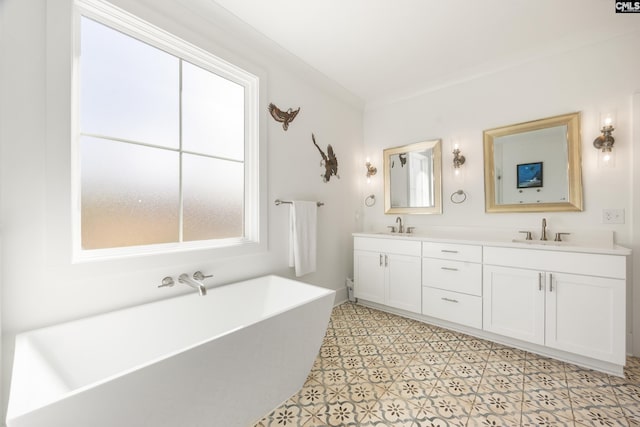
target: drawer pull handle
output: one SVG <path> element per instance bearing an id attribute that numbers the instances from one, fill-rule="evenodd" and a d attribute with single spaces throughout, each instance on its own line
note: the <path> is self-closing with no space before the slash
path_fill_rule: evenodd
<path id="1" fill-rule="evenodd" d="M 442 270 L 453 271 L 459 271 L 458 268 L 445 267 L 441 267 Z"/>
<path id="2" fill-rule="evenodd" d="M 455 250 L 441 250 L 441 252 L 446 253 L 452 253 L 456 254 L 459 252 Z"/>
<path id="3" fill-rule="evenodd" d="M 383 256 L 381 253 L 379 256 L 379 265 L 381 268 L 382 264 Z"/>
<path id="4" fill-rule="evenodd" d="M 384 264 L 386 268 L 388 265 L 388 257 L 385 253 L 385 258 L 384 256 L 385 261 Z"/>
<path id="5" fill-rule="evenodd" d="M 551 273 L 549 273 L 549 292 L 553 292 L 553 277 Z"/>
<path id="6" fill-rule="evenodd" d="M 440 298 L 445 301 L 454 303 L 458 303 L 460 301 L 453 299 L 444 297 Z"/>

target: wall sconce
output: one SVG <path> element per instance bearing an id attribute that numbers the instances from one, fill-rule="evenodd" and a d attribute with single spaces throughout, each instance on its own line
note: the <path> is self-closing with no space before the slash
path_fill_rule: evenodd
<path id="1" fill-rule="evenodd" d="M 453 156 L 454 154 L 453 160 L 454 176 L 458 177 L 462 174 L 461 167 L 464 163 L 465 163 L 466 159 L 461 153 L 460 155 L 460 150 L 458 144 L 454 144 Z"/>
<path id="2" fill-rule="evenodd" d="M 371 165 L 369 158 L 367 158 L 366 163 L 367 172 L 366 175 L 367 179 L 367 183 L 370 183 L 371 177 L 377 173 L 377 168 Z"/>
<path id="3" fill-rule="evenodd" d="M 457 185 L 464 186 L 464 175 L 463 170 L 461 166 L 465 163 L 466 159 L 460 152 L 460 149 L 458 143 L 453 143 L 453 177 L 454 181 Z M 467 199 L 467 195 L 461 188 L 451 194 L 450 198 L 452 203 L 459 204 L 463 203 Z"/>
<path id="4" fill-rule="evenodd" d="M 598 167 L 611 167 L 615 166 L 615 156 L 613 151 L 613 147 L 615 140 L 612 135 L 612 133 L 615 129 L 613 125 L 614 121 L 614 117 L 612 113 L 609 113 L 601 116 L 601 134 L 593 142 L 594 147 L 599 150 L 598 157 Z"/>

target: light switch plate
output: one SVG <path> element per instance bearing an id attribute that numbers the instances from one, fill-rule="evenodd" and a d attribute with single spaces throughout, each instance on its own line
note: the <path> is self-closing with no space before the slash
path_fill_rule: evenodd
<path id="1" fill-rule="evenodd" d="M 624 209 L 603 209 L 603 224 L 625 224 L 625 218 Z"/>

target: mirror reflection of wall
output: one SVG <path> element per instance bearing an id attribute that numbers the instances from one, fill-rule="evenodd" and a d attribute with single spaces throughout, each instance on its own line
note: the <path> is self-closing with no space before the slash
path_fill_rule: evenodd
<path id="1" fill-rule="evenodd" d="M 496 204 L 504 204 L 566 202 L 568 198 L 568 175 L 567 170 L 568 156 L 566 139 L 567 129 L 566 125 L 499 137 L 494 139 L 494 160 L 496 167 L 495 185 L 496 189 Z M 518 165 L 522 165 L 520 171 L 533 168 L 537 163 L 541 163 L 541 168 L 544 172 L 544 180 L 528 186 L 518 182 Z"/>
<path id="2" fill-rule="evenodd" d="M 434 194 L 431 187 L 431 183 L 433 179 L 433 149 L 429 149 L 419 152 L 413 152 L 393 154 L 390 158 L 390 171 L 391 207 L 432 207 L 435 205 Z"/>

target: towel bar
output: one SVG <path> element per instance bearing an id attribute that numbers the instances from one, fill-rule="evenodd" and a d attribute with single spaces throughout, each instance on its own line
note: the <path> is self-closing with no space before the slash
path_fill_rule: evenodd
<path id="1" fill-rule="evenodd" d="M 294 202 L 290 201 L 285 201 L 278 199 L 275 200 L 275 205 L 286 204 L 291 204 Z M 318 207 L 322 206 L 325 204 L 322 202 L 318 202 L 320 201 L 316 202 Z"/>

